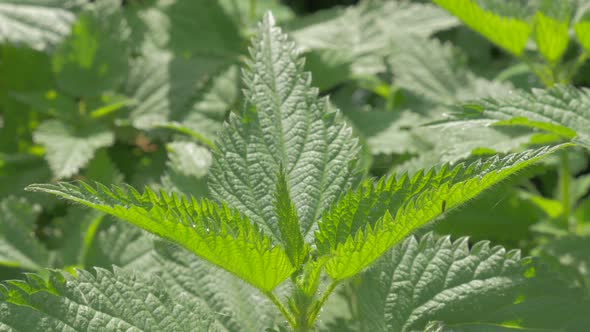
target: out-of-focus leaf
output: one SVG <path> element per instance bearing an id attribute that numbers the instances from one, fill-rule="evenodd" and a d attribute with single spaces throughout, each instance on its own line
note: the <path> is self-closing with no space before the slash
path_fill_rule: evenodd
<path id="1" fill-rule="evenodd" d="M 55 120 L 47 120 L 41 124 L 35 132 L 33 137 L 35 142 L 44 146 L 46 150 L 46 158 L 52 171 L 57 178 L 66 178 L 75 174 L 91 160 L 98 148 L 111 146 L 114 142 L 114 134 L 106 127 L 96 124 L 77 127 Z"/>
<path id="2" fill-rule="evenodd" d="M 194 143 L 177 141 L 167 144 L 169 160 L 167 164 L 168 169 L 166 174 L 162 179 L 162 185 L 166 190 L 179 193 L 197 198 L 204 197 L 208 194 L 207 179 L 207 175 L 212 162 L 212 156 L 209 150 Z"/>
<path id="3" fill-rule="evenodd" d="M 107 90 L 115 90 L 125 77 L 128 68 L 126 34 L 121 18 L 114 14 L 106 16 L 88 12 L 80 16 L 72 28 L 72 32 L 58 47 L 52 58 L 52 65 L 59 87 L 74 97 L 82 97 L 95 96 Z"/>
<path id="4" fill-rule="evenodd" d="M 69 7 L 73 5 L 73 1 L 66 0 L 62 1 L 56 0 L 0 0 L 0 44 L 9 43 L 27 46 L 39 50 L 45 50 L 49 49 L 59 42 L 69 33 L 71 25 L 75 20 L 75 14 Z"/>
<path id="5" fill-rule="evenodd" d="M 10 197 L 0 201 L 0 265 L 20 268 L 33 271 L 39 270 L 48 265 L 48 254 L 47 250 L 39 240 L 34 236 L 35 221 L 40 211 L 24 199 L 19 199 L 14 197 Z"/>

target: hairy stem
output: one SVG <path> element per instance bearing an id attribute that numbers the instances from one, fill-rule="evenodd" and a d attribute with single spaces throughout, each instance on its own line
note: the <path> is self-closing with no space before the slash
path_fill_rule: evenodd
<path id="1" fill-rule="evenodd" d="M 314 323 L 321 309 L 325 303 L 326 301 L 335 289 L 339 284 L 339 281 L 337 281 L 333 280 L 326 289 L 318 301 L 315 303 L 314 307 L 310 313 L 309 312 L 308 321 L 307 319 L 308 324 L 307 325 L 311 327 Z"/>
<path id="2" fill-rule="evenodd" d="M 271 290 L 270 292 L 266 292 L 264 293 L 279 310 L 283 316 L 284 316 L 291 327 L 296 331 L 298 331 L 296 322 L 294 318 L 291 314 L 283 304 L 276 296 Z"/>

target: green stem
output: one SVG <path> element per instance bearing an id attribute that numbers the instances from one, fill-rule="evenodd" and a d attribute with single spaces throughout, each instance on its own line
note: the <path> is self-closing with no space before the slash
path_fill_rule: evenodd
<path id="1" fill-rule="evenodd" d="M 560 179 L 560 186 L 561 198 L 563 209 L 563 217 L 571 232 L 575 232 L 576 226 L 574 218 L 570 218 L 571 212 L 570 184 L 571 180 L 569 165 L 569 159 L 566 151 L 562 151 L 560 156 L 560 160 L 561 160 L 559 173 Z"/>
<path id="2" fill-rule="evenodd" d="M 284 305 L 283 304 L 276 296 L 272 291 L 268 292 L 263 292 L 279 310 L 283 316 L 287 319 L 287 321 L 291 327 L 295 330 L 297 329 L 297 325 L 295 320 Z"/>
<path id="3" fill-rule="evenodd" d="M 548 78 L 545 74 L 545 72 L 538 70 L 529 58 L 523 55 L 524 56 L 519 57 L 519 59 L 527 65 L 530 69 L 542 82 L 548 88 L 554 85 L 555 81 L 554 80 L 553 70 L 551 70 L 552 75 L 551 76 L 553 77 Z"/>
<path id="4" fill-rule="evenodd" d="M 308 319 L 308 324 L 307 325 L 311 327 L 314 323 L 321 309 L 331 294 L 339 284 L 339 281 L 333 280 L 326 289 L 319 300 L 315 304 L 313 309 L 310 313 Z"/>

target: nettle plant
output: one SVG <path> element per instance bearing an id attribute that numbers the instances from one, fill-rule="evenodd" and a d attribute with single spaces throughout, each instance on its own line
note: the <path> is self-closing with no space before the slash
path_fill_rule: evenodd
<path id="1" fill-rule="evenodd" d="M 419 239 L 409 236 L 438 217 L 553 152 L 566 148 L 570 143 L 547 146 L 457 165 L 390 176 L 377 180 L 360 180 L 357 141 L 335 108 L 312 87 L 310 74 L 303 71 L 303 62 L 294 45 L 276 26 L 270 13 L 259 26 L 243 75 L 245 102 L 241 114 L 231 114 L 216 144 L 209 185 L 213 198 L 200 200 L 146 189 L 141 193 L 133 188 L 84 183 L 32 184 L 27 190 L 49 193 L 109 214 L 168 241 L 161 243 L 163 273 L 156 277 L 114 268 L 113 272 L 97 268 L 95 273 L 79 270 L 73 275 L 53 270 L 45 277 L 30 273 L 25 281 L 7 281 L 1 289 L 0 326 L 4 330 L 33 331 L 76 331 L 99 330 L 135 331 L 278 330 L 310 331 L 314 328 L 342 331 L 347 329 L 401 331 L 426 330 L 436 331 L 526 329 L 545 328 L 567 330 L 584 328 L 587 305 L 529 258 L 521 258 L 518 251 L 508 251 L 485 242 L 470 245 L 465 237 L 456 241 L 428 234 Z M 349 291 L 356 300 L 349 317 L 331 320 L 330 299 L 339 297 L 338 288 Z M 195 273 L 201 259 L 228 273 L 209 268 L 210 273 Z M 195 255 L 184 256 L 185 250 Z"/>

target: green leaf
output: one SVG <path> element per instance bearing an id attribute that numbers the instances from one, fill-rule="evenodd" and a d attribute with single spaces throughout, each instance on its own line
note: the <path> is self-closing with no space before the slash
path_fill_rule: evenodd
<path id="1" fill-rule="evenodd" d="M 0 328 L 4 330 L 17 331 L 117 331 L 208 331 L 213 323 L 209 311 L 195 299 L 185 295 L 172 295 L 166 291 L 163 283 L 156 278 L 143 276 L 115 268 L 113 272 L 98 268 L 92 273 L 78 269 L 76 277 L 60 272 L 51 272 L 47 281 L 36 275 L 28 275 L 26 281 L 8 281 L 0 289 L 2 300 L 0 304 Z"/>
<path id="2" fill-rule="evenodd" d="M 14 92 L 10 95 L 15 99 L 25 104 L 29 105 L 38 111 L 53 117 L 58 117 L 59 119 L 70 120 L 75 116 L 79 106 L 76 104 L 74 99 L 66 95 L 53 90 L 49 90 L 45 91 L 40 91 Z"/>
<path id="3" fill-rule="evenodd" d="M 98 124 L 88 125 L 81 125 L 76 128 L 68 124 L 55 120 L 46 120 L 37 129 L 34 133 L 33 138 L 34 142 L 45 146 L 46 158 L 52 171 L 57 178 L 66 178 L 75 174 L 91 160 L 96 152 L 99 148 L 111 146 L 114 142 L 114 135 L 109 129 Z"/>
<path id="4" fill-rule="evenodd" d="M 34 236 L 35 223 L 39 213 L 39 210 L 33 206 L 27 200 L 10 197 L 0 201 L 0 265 L 20 268 L 33 271 L 39 270 L 48 264 L 48 254 L 47 250 L 39 240 Z"/>
<path id="5" fill-rule="evenodd" d="M 154 236 L 130 224 L 115 222 L 108 222 L 104 221 L 100 226 L 93 240 L 88 247 L 86 253 L 84 262 L 87 267 L 93 266 L 106 268 L 110 268 L 114 265 L 130 271 L 141 271 L 147 273 L 153 273 L 161 269 L 155 262 Z M 198 258 L 191 254 L 196 260 Z"/>
<path id="6" fill-rule="evenodd" d="M 308 248 L 300 232 L 299 219 L 293 203 L 290 198 L 289 191 L 284 172 L 281 167 L 278 175 L 274 206 L 280 232 L 282 242 L 285 247 L 285 251 L 294 267 L 299 267 L 304 261 L 308 253 Z"/>
<path id="7" fill-rule="evenodd" d="M 474 75 L 461 60 L 462 54 L 449 43 L 442 43 L 435 39 L 428 39 L 415 36 L 406 36 L 398 39 L 394 42 L 395 52 L 388 58 L 394 75 L 394 83 L 399 86 L 438 104 L 452 104 L 472 98 L 486 96 L 499 96 L 507 94 L 513 87 L 509 84 L 491 81 Z"/>
<path id="8" fill-rule="evenodd" d="M 553 264 L 559 272 L 571 274 L 569 280 L 575 283 L 581 282 L 581 286 L 590 291 L 590 236 L 569 235 L 561 238 L 554 239 L 544 244 L 540 248 L 540 255 L 544 260 Z"/>
<path id="9" fill-rule="evenodd" d="M 75 19 L 75 15 L 68 7 L 64 1 L 52 0 L 0 0 L 0 21 L 3 22 L 0 28 L 0 44 L 8 43 L 19 44 L 33 48 L 37 50 L 46 50 L 52 47 L 68 34 L 71 26 Z"/>
<path id="10" fill-rule="evenodd" d="M 88 266 L 109 267 L 113 265 L 119 266 L 129 271 L 141 271 L 158 277 L 162 282 L 164 289 L 174 297 L 188 297 L 202 304 L 202 308 L 206 308 L 212 313 L 211 317 L 221 326 L 229 331 L 262 331 L 266 328 L 272 326 L 279 314 L 273 305 L 266 298 L 261 296 L 258 290 L 227 272 L 214 266 L 196 256 L 189 251 L 161 240 L 155 240 L 155 237 L 129 224 L 116 222 L 101 228 L 91 249 L 87 261 Z"/>
<path id="11" fill-rule="evenodd" d="M 85 12 L 78 20 L 72 28 L 72 32 L 58 47 L 52 58 L 52 68 L 55 73 L 57 82 L 61 89 L 76 97 L 96 96 L 110 89 L 115 90 L 125 77 L 128 68 L 127 51 L 127 46 L 125 42 L 125 31 L 120 18 L 114 15 L 102 15 L 98 13 Z"/>
<path id="12" fill-rule="evenodd" d="M 452 236 L 461 236 L 468 235 L 473 241 L 490 240 L 502 245 L 515 247 L 532 238 L 532 234 L 529 228 L 545 216 L 543 210 L 531 201 L 527 196 L 512 188 L 514 185 L 513 181 L 507 181 L 508 183 L 499 185 L 477 197 L 471 202 L 455 212 L 450 214 L 434 225 L 438 234 L 448 234 Z M 488 210 L 489 213 L 481 213 Z"/>
<path id="13" fill-rule="evenodd" d="M 225 329 L 232 332 L 247 331 L 262 331 L 280 322 L 280 314 L 268 299 L 260 295 L 259 291 L 228 273 L 211 265 L 204 261 L 199 259 L 186 250 L 157 241 L 155 248 L 155 259 L 153 266 L 157 268 L 156 274 L 163 282 L 167 290 L 172 294 L 190 297 L 202 303 L 213 313 L 212 317 Z"/>
<path id="14" fill-rule="evenodd" d="M 569 40 L 569 17 L 566 16 L 560 20 L 538 11 L 535 17 L 535 39 L 539 52 L 552 64 L 559 60 L 567 48 Z"/>
<path id="15" fill-rule="evenodd" d="M 146 40 L 143 51 L 149 54 L 153 46 L 162 49 L 171 50 L 174 54 L 188 59 L 215 60 L 226 63 L 235 61 L 242 51 L 242 41 L 239 29 L 231 18 L 223 9 L 219 2 L 213 2 L 206 0 L 185 1 L 177 0 L 170 1 L 166 0 L 156 0 L 146 4 L 139 4 L 131 8 L 133 18 L 136 22 L 137 33 Z"/>
<path id="16" fill-rule="evenodd" d="M 330 257 L 326 263 L 326 271 L 333 279 L 340 280 L 356 275 L 368 266 L 388 249 L 418 228 L 450 209 L 464 203 L 478 195 L 483 191 L 558 149 L 562 146 L 548 147 L 512 154 L 502 157 L 497 156 L 477 161 L 468 165 L 460 164 L 454 167 L 445 166 L 439 171 L 419 172 L 411 178 L 406 174 L 398 177 L 392 176 L 388 179 L 382 179 L 376 185 L 371 181 L 366 181 L 356 190 L 350 192 L 342 198 L 322 217 L 316 237 L 316 242 L 319 253 Z"/>
<path id="17" fill-rule="evenodd" d="M 574 142 L 590 149 L 590 90 L 584 88 L 578 89 L 571 86 L 558 85 L 548 90 L 534 89 L 530 92 L 517 92 L 501 99 L 488 98 L 471 103 L 465 107 L 465 120 L 483 118 L 498 120 L 497 125 L 517 125 L 540 129 L 556 134 L 570 140 L 575 133 Z"/>
<path id="18" fill-rule="evenodd" d="M 204 200 L 199 204 L 194 198 L 189 201 L 183 196 L 171 195 L 161 192 L 159 197 L 147 187 L 142 195 L 129 186 L 128 193 L 113 185 L 112 190 L 98 184 L 96 188 L 82 182 L 78 185 L 63 183 L 55 185 L 30 185 L 27 190 L 50 193 L 87 206 L 119 218 L 158 236 L 178 244 L 216 265 L 234 274 L 264 292 L 269 292 L 291 275 L 293 269 L 286 254 L 280 247 L 272 245 L 271 238 L 263 234 L 246 218 L 224 205 L 220 205 Z"/>
<path id="19" fill-rule="evenodd" d="M 356 140 L 352 137 L 350 128 L 342 122 L 338 114 L 325 99 L 319 99 L 317 90 L 309 87 L 310 75 L 302 71 L 303 61 L 296 53 L 295 47 L 275 25 L 272 16 L 266 15 L 251 49 L 252 58 L 244 72 L 246 102 L 242 116 L 231 114 L 225 130 L 221 133 L 211 172 L 209 187 L 214 198 L 238 209 L 275 238 L 281 238 L 277 220 L 273 206 L 276 179 L 280 167 L 284 167 L 289 193 L 300 219 L 301 231 L 304 237 L 313 236 L 314 226 L 320 215 L 350 184 L 352 179 L 352 169 L 357 153 Z"/>
<path id="20" fill-rule="evenodd" d="M 321 11 L 297 21 L 292 28 L 292 34 L 297 43 L 306 50 L 313 50 L 328 54 L 342 64 L 351 64 L 353 74 L 375 74 L 384 69 L 383 58 L 391 52 L 391 41 L 407 34 L 425 37 L 429 36 L 436 32 L 454 27 L 457 23 L 455 19 L 432 5 L 395 1 L 362 1 L 359 5 L 343 9 L 339 8 Z"/>
<path id="21" fill-rule="evenodd" d="M 489 242 L 469 243 L 466 237 L 452 242 L 449 237 L 436 238 L 430 234 L 418 241 L 412 236 L 392 250 L 371 269 L 363 274 L 360 287 L 356 295 L 359 300 L 359 314 L 363 331 L 412 331 L 423 330 L 430 321 L 443 321 L 449 328 L 442 331 L 462 331 L 465 326 L 478 326 L 464 331 L 501 331 L 508 328 L 528 330 L 582 331 L 588 304 L 583 301 L 579 295 L 569 290 L 555 278 L 540 269 L 528 258 L 522 258 L 517 250 L 508 251 L 500 246 L 490 246 Z"/>
<path id="22" fill-rule="evenodd" d="M 526 21 L 519 18 L 503 16 L 495 13 L 492 6 L 491 10 L 482 8 L 475 0 L 434 0 L 434 2 L 454 15 L 464 22 L 467 26 L 476 31 L 494 43 L 509 52 L 517 56 L 521 55 L 525 47 L 532 29 L 531 25 Z"/>
<path id="23" fill-rule="evenodd" d="M 212 155 L 207 149 L 191 142 L 178 141 L 167 144 L 168 155 L 169 159 L 167 163 L 168 169 L 162 180 L 162 184 L 166 191 L 181 194 L 198 198 L 207 196 L 208 190 L 206 178 L 212 162 Z"/>
<path id="24" fill-rule="evenodd" d="M 150 129 L 155 126 L 175 120 L 181 120 L 191 112 L 190 102 L 192 97 L 196 97 L 198 87 L 206 86 L 208 75 L 219 70 L 220 64 L 218 60 L 176 58 L 172 53 L 156 51 L 145 57 L 139 57 L 132 62 L 130 73 L 126 88 L 127 94 L 131 96 L 136 103 L 132 106 L 129 118 L 133 125 L 140 129 Z"/>
<path id="25" fill-rule="evenodd" d="M 586 52 L 590 52 L 590 18 L 586 16 L 581 20 L 577 22 L 574 26 L 574 30 L 578 41 L 583 48 Z"/>

